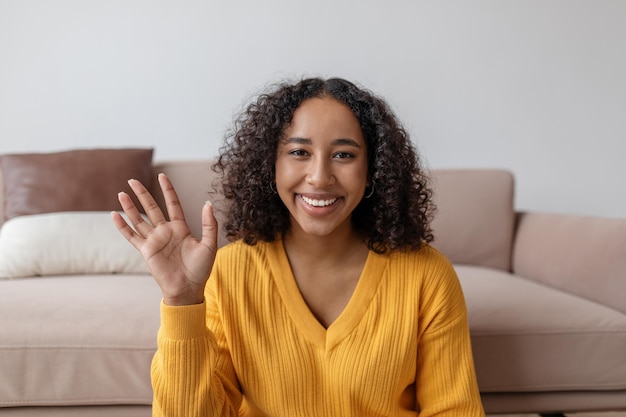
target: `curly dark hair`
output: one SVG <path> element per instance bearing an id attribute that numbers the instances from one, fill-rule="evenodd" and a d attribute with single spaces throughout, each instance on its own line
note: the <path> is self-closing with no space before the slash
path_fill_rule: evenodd
<path id="1" fill-rule="evenodd" d="M 275 164 L 279 142 L 292 119 L 295 110 L 305 100 L 311 98 L 331 97 L 347 105 L 358 119 L 367 145 L 368 159 L 368 172 L 373 194 L 361 201 L 352 214 L 353 227 L 366 238 L 369 248 L 379 253 L 398 248 L 419 249 L 423 242 L 431 242 L 433 238 L 430 222 L 434 209 L 431 190 L 428 185 L 428 177 L 420 165 L 418 155 L 406 132 L 386 102 L 369 91 L 341 78 L 307 78 L 294 83 L 283 82 L 275 86 L 272 91 L 259 95 L 235 121 L 232 131 L 227 134 L 214 169 L 222 174 L 222 191 L 230 206 L 225 228 L 227 237 L 231 240 L 242 239 L 245 243 L 254 244 L 260 241 L 272 241 L 290 228 L 290 215 L 272 186 L 275 180 Z"/>

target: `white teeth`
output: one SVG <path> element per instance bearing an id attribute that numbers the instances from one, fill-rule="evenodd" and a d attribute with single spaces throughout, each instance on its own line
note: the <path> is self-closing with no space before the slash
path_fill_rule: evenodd
<path id="1" fill-rule="evenodd" d="M 327 200 L 321 200 L 311 199 L 304 196 L 301 196 L 303 200 L 304 201 L 308 204 L 317 207 L 322 207 L 330 205 L 337 201 L 337 198 L 335 198 Z"/>

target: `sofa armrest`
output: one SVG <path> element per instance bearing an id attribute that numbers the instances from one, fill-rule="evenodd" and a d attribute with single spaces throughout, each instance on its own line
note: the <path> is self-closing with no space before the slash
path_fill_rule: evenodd
<path id="1" fill-rule="evenodd" d="M 626 219 L 606 218 L 546 213 L 527 212 L 519 214 L 516 235 L 513 250 L 513 272 L 524 277 L 602 304 L 626 313 Z"/>

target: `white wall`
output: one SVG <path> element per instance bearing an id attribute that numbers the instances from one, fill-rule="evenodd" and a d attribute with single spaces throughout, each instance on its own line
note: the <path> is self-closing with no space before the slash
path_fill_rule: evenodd
<path id="1" fill-rule="evenodd" d="M 430 167 L 504 167 L 514 172 L 517 180 L 517 208 L 626 217 L 626 164 L 622 163 L 626 149 L 626 0 L 435 0 L 253 1 L 141 0 L 0 0 L 0 153 L 62 150 L 77 147 L 122 146 L 155 146 L 157 160 L 206 158 L 215 155 L 232 117 L 242 104 L 267 83 L 286 77 L 312 75 L 347 77 L 386 97 L 406 125 Z"/>

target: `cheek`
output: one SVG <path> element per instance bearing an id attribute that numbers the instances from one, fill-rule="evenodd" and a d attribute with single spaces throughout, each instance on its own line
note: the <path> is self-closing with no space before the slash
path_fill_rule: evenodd
<path id="1" fill-rule="evenodd" d="M 285 173 L 286 169 L 286 167 L 284 163 L 282 163 L 280 159 L 278 159 L 275 164 L 275 179 L 277 184 L 282 182 L 286 175 Z"/>
<path id="2" fill-rule="evenodd" d="M 349 174 L 349 178 L 351 178 L 350 183 L 354 185 L 355 188 L 361 188 L 365 189 L 369 181 L 368 176 L 368 170 L 366 165 L 352 169 Z"/>
<path id="3" fill-rule="evenodd" d="M 294 179 L 295 173 L 294 175 L 293 169 L 290 169 L 289 164 L 281 163 L 277 160 L 275 167 L 275 175 L 276 191 L 279 197 L 283 203 L 286 207 L 290 207 L 292 201 L 292 197 L 291 190 L 293 187 Z"/>
<path id="4" fill-rule="evenodd" d="M 276 162 L 275 167 L 275 178 L 277 187 L 283 187 L 288 186 L 293 183 L 297 176 L 297 172 L 294 168 L 293 164 L 291 164 L 279 158 Z"/>

